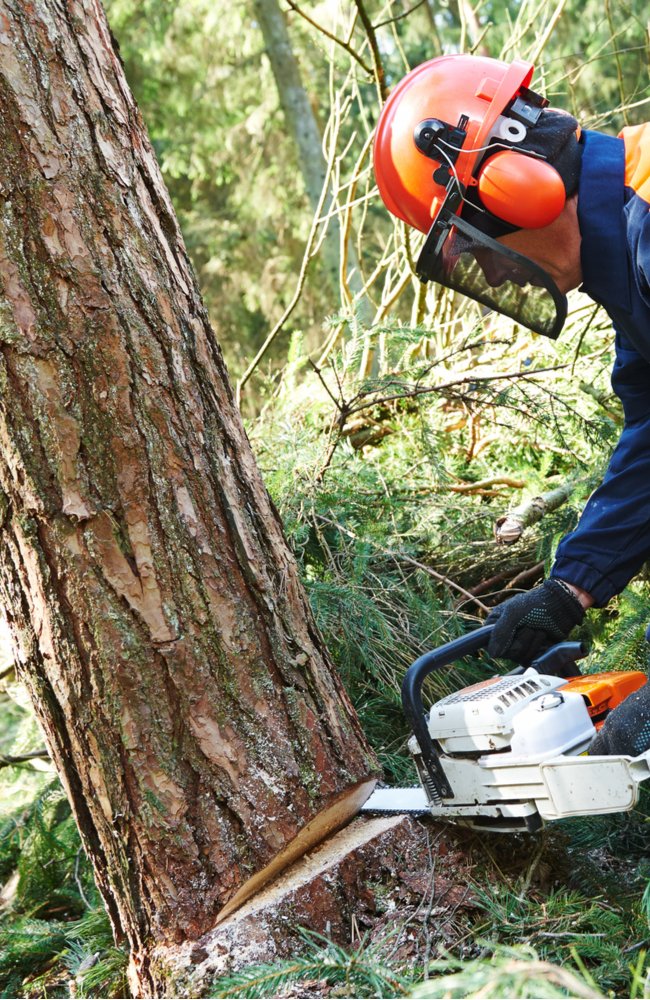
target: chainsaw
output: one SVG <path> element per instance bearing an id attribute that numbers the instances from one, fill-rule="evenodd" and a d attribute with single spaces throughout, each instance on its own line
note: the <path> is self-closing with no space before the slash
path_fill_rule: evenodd
<path id="1" fill-rule="evenodd" d="M 423 813 L 478 829 L 507 832 L 536 831 L 550 820 L 631 810 L 637 802 L 640 784 L 650 776 L 650 750 L 639 756 L 588 756 L 588 747 L 610 711 L 646 682 L 646 675 L 639 671 L 609 672 L 581 675 L 576 661 L 587 653 L 582 643 L 563 642 L 548 650 L 528 667 L 521 666 L 504 675 L 495 675 L 436 701 L 426 714 L 422 694 L 423 681 L 433 672 L 446 668 L 465 655 L 476 653 L 487 645 L 493 626 L 485 626 L 419 657 L 407 671 L 402 687 L 403 708 L 414 733 L 408 742 L 421 785 L 413 788 L 380 788 L 374 791 L 361 809 L 371 813 Z"/>

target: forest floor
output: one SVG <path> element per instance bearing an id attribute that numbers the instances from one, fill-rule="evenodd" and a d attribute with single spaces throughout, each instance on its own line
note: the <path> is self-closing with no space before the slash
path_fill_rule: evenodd
<path id="1" fill-rule="evenodd" d="M 404 840 L 402 853 L 388 857 L 381 843 L 357 872 L 356 905 L 351 913 L 341 906 L 340 919 L 328 928 L 327 940 L 308 935 L 301 943 L 287 942 L 294 955 L 224 976 L 216 981 L 213 997 L 266 996 L 313 998 L 410 995 L 415 987 L 417 996 L 606 996 L 635 997 L 647 995 L 639 981 L 645 968 L 645 950 L 650 940 L 647 923 L 639 905 L 645 883 L 638 852 L 647 850 L 648 824 L 643 811 L 629 816 L 555 824 L 536 835 L 487 834 L 424 820 L 410 821 L 417 832 Z M 479 967 L 484 981 L 486 972 L 495 979 L 486 993 L 471 992 Z M 454 973 L 460 992 L 439 991 L 445 972 Z M 429 982 L 416 987 L 428 974 Z"/>
<path id="2" fill-rule="evenodd" d="M 380 844 L 365 859 L 362 891 L 357 891 L 357 904 L 346 928 L 340 927 L 332 940 L 346 948 L 353 949 L 363 943 L 365 949 L 372 952 L 374 960 L 386 969 L 425 968 L 431 960 L 445 953 L 456 953 L 472 933 L 471 929 L 478 910 L 476 897 L 472 887 L 475 862 L 464 850 L 468 839 L 466 833 L 423 819 L 413 820 L 415 835 L 405 843 L 400 858 L 386 857 L 385 848 Z M 287 997 L 316 998 L 344 996 L 342 984 L 331 984 L 325 979 L 310 979 L 291 984 L 282 995 Z"/>

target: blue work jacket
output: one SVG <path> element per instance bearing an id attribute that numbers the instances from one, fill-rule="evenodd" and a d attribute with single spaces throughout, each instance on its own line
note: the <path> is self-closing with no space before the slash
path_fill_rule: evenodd
<path id="1" fill-rule="evenodd" d="M 576 529 L 560 542 L 551 575 L 583 588 L 593 596 L 596 606 L 604 606 L 612 596 L 620 592 L 650 556 L 650 124 L 624 129 L 619 138 L 589 131 L 583 133 L 584 150 L 578 195 L 583 290 L 607 310 L 615 329 L 616 358 L 611 385 L 623 404 L 625 420 L 623 429 L 603 481 L 587 502 Z"/>

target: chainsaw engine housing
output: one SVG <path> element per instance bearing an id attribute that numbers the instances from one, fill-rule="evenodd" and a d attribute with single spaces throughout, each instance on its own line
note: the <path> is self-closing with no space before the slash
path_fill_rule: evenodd
<path id="1" fill-rule="evenodd" d="M 538 673 L 532 666 L 522 674 L 493 677 L 465 688 L 436 702 L 430 710 L 428 726 L 430 735 L 446 754 L 470 753 L 476 751 L 510 750 L 517 727 L 517 720 L 524 708 L 532 703 L 543 704 L 538 700 L 566 684 L 566 679 Z M 588 741 L 595 734 L 583 699 L 577 695 L 568 703 L 563 699 L 557 702 L 557 695 L 544 719 L 547 729 L 562 728 L 563 738 L 557 740 L 558 747 Z M 548 748 L 553 742 L 553 738 L 545 741 Z M 559 727 L 560 715 L 565 725 Z M 576 736 L 571 738 L 574 727 Z M 575 728 L 570 721 L 575 719 Z"/>

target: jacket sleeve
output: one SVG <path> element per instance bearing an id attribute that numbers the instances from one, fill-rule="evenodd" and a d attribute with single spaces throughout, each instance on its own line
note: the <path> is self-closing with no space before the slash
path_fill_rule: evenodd
<path id="1" fill-rule="evenodd" d="M 601 607 L 622 590 L 650 556 L 650 365 L 619 331 L 616 337 L 616 360 L 612 376 L 612 385 L 623 404 L 625 418 L 624 427 L 602 483 L 587 502 L 576 529 L 560 542 L 551 575 L 580 587 L 592 595 L 597 606 Z"/>

